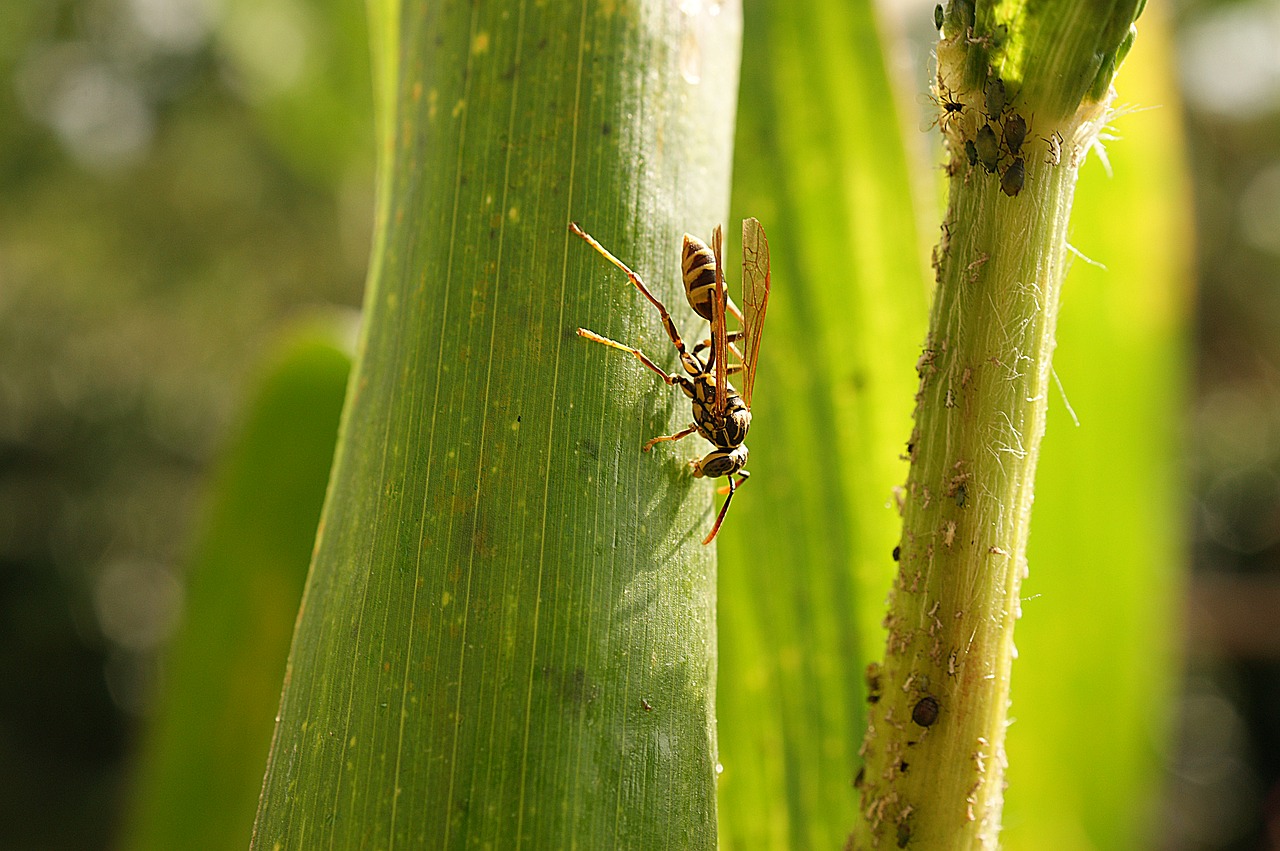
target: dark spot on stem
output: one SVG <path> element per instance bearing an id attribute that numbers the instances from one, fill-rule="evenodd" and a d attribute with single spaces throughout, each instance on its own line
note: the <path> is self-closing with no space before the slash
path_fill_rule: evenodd
<path id="1" fill-rule="evenodd" d="M 912 721 L 919 726 L 926 728 L 932 726 L 938 719 L 940 711 L 940 705 L 936 698 L 927 696 L 918 701 L 912 711 Z"/>

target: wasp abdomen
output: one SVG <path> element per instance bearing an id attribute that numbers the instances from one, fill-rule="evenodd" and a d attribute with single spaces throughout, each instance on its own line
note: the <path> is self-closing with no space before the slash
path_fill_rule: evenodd
<path id="1" fill-rule="evenodd" d="M 712 320 L 716 265 L 714 253 L 708 245 L 692 235 L 684 234 L 682 261 L 683 280 L 688 302 L 698 315 L 709 321 Z"/>

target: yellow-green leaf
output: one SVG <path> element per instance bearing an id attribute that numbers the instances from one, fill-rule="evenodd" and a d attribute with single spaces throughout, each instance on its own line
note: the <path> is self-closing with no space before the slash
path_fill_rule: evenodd
<path id="1" fill-rule="evenodd" d="M 640 347 L 670 369 L 675 355 L 653 310 L 620 273 L 567 230 L 574 219 L 645 277 L 690 335 L 701 334 L 681 293 L 678 254 L 684 230 L 706 236 L 726 211 L 740 27 L 737 6 L 657 2 L 454 4 L 373 2 L 381 193 L 360 355 L 348 397 L 333 478 L 298 626 L 255 834 L 255 848 L 711 848 L 715 846 L 713 551 L 700 545 L 713 517 L 712 489 L 688 473 L 694 440 L 640 452 L 644 440 L 688 423 L 689 404 L 632 358 L 579 338 L 579 326 Z"/>
<path id="2" fill-rule="evenodd" d="M 893 488 L 903 482 L 916 360 L 925 325 L 927 285 L 904 148 L 871 4 L 838 0 L 805 0 L 791 3 L 748 2 L 735 176 L 734 219 L 755 215 L 770 236 L 772 291 L 753 403 L 751 480 L 740 490 L 721 536 L 719 721 L 720 725 L 722 846 L 737 849 L 831 849 L 842 847 L 858 803 L 853 781 L 863 729 L 863 664 L 883 643 L 879 626 L 900 520 L 893 506 Z"/>

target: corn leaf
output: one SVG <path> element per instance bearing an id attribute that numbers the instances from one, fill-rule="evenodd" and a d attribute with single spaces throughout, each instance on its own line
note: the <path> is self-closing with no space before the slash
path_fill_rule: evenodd
<path id="1" fill-rule="evenodd" d="M 567 231 L 575 219 L 645 277 L 685 329 L 697 329 L 681 295 L 678 252 L 684 230 L 706 236 L 726 212 L 740 28 L 737 5 L 573 3 L 446 4 L 385 0 L 371 4 L 381 192 L 360 353 L 346 405 L 337 458 L 297 627 L 253 847 L 714 848 L 714 552 L 700 545 L 715 512 L 710 485 L 689 476 L 693 440 L 641 453 L 644 440 L 688 423 L 688 405 L 632 358 L 576 337 L 579 325 L 642 348 L 668 369 L 676 360 L 656 315 L 621 274 Z"/>

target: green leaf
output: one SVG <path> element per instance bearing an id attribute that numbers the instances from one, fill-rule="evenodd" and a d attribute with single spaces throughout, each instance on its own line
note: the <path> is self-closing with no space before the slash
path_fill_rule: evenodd
<path id="1" fill-rule="evenodd" d="M 336 323 L 324 323 L 293 331 L 266 366 L 244 423 L 216 477 L 208 516 L 188 575 L 186 617 L 168 653 L 163 686 L 143 742 L 123 849 L 240 849 L 246 846 L 261 786 L 261 767 L 267 754 L 293 618 L 301 592 L 333 454 L 339 415 L 351 359 Z"/>
<path id="2" fill-rule="evenodd" d="M 909 433 L 915 364 L 925 327 L 927 282 L 906 157 L 871 4 L 828 0 L 747 4 L 733 219 L 756 215 L 770 236 L 773 287 L 753 405 L 751 480 L 741 489 L 721 535 L 720 652 L 721 831 L 725 849 L 829 849 L 842 847 L 858 803 L 853 781 L 863 729 L 863 664 L 882 644 L 881 617 L 901 521 L 891 502 L 907 471 L 901 456 Z"/>
<path id="3" fill-rule="evenodd" d="M 1064 291 L 1056 369 L 1080 423 L 1076 428 L 1056 389 L 1051 394 L 1048 430 L 1041 459 L 1018 648 L 1008 744 L 1010 767 L 1004 848 L 1039 850 L 1050 836 L 1055 849 L 1132 849 L 1151 845 L 1176 677 L 1181 570 L 1186 561 L 1185 505 L 1178 470 L 1188 377 L 1188 330 L 1192 268 L 1189 187 L 1167 25 L 1152 9 L 1144 18 L 1140 37 L 1117 82 L 1122 102 L 1156 108 L 1119 116 L 1112 121 L 1121 140 L 1107 146 L 1113 177 L 1094 159 L 1082 169 L 1071 242 L 1104 268 L 1076 259 Z"/>
<path id="4" fill-rule="evenodd" d="M 640 453 L 645 439 L 688 423 L 688 404 L 631 358 L 577 337 L 578 325 L 643 348 L 668 368 L 677 362 L 656 315 L 624 277 L 566 230 L 575 219 L 648 280 L 685 330 L 695 328 L 678 276 L 682 231 L 707 235 L 726 212 L 739 43 L 737 5 L 677 9 L 667 2 L 448 4 L 386 1 L 371 4 L 376 96 L 378 115 L 381 194 L 360 356 L 346 407 L 332 482 L 299 620 L 253 847 L 714 848 L 714 575 L 711 549 L 699 545 L 715 514 L 711 486 L 689 475 L 693 440 Z"/>

